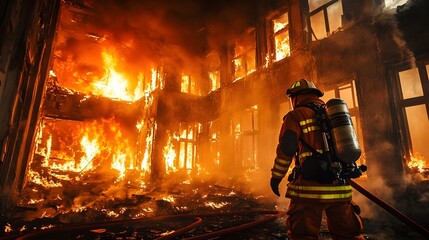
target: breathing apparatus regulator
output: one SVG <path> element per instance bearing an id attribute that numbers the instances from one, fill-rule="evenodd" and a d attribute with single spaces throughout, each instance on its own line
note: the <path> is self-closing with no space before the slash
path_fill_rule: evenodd
<path id="1" fill-rule="evenodd" d="M 326 104 L 321 106 L 314 104 L 307 104 L 301 106 L 311 108 L 316 114 L 316 120 L 322 133 L 324 144 L 324 149 L 323 154 L 319 153 L 302 139 L 300 139 L 301 143 L 307 148 L 316 156 L 324 161 L 318 161 L 320 165 L 324 165 L 320 168 L 328 172 L 324 174 L 322 178 L 319 182 L 324 183 L 334 182 L 336 184 L 345 184 L 347 179 L 360 177 L 367 169 L 366 165 L 357 166 L 356 162 L 359 158 L 361 154 L 361 149 L 354 129 L 352 120 L 346 102 L 339 98 L 333 98 L 326 102 Z M 323 96 L 323 92 L 316 88 L 315 84 L 305 79 L 302 79 L 295 83 L 288 89 L 286 93 L 289 97 L 293 97 L 297 95 L 308 93 L 312 93 L 319 97 Z M 300 170 L 304 172 L 305 168 Z"/>

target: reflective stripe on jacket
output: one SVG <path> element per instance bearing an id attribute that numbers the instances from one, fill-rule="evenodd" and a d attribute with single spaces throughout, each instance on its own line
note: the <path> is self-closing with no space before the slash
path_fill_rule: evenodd
<path id="1" fill-rule="evenodd" d="M 352 187 L 349 185 L 333 185 L 319 184 L 309 181 L 301 180 L 297 180 L 289 183 L 286 194 L 286 197 L 290 198 L 321 202 L 342 202 L 351 201 L 352 197 Z"/>
<path id="2" fill-rule="evenodd" d="M 280 136 L 280 141 L 285 141 L 286 144 L 292 141 L 282 138 L 282 133 L 288 131 L 294 131 L 297 135 L 297 152 L 300 164 L 307 160 L 309 156 L 313 155 L 312 152 L 301 144 L 298 139 L 302 139 L 319 152 L 323 153 L 324 146 L 323 141 L 322 132 L 317 124 L 315 112 L 311 109 L 306 107 L 299 107 L 289 112 L 285 117 Z M 289 183 L 286 194 L 286 197 L 296 199 L 300 199 L 308 201 L 323 202 L 337 202 L 350 201 L 352 196 L 352 189 L 350 185 L 321 184 L 317 182 L 304 180 L 299 178 Z M 313 102 L 317 104 L 324 104 L 324 102 L 315 96 L 309 96 L 306 98 L 303 96 L 296 105 L 303 105 Z"/>

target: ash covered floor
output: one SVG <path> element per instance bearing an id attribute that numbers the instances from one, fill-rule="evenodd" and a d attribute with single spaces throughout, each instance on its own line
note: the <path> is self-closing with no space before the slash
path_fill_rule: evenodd
<path id="1" fill-rule="evenodd" d="M 20 197 L 19 203 L 14 214 L 1 219 L 0 226 L 5 230 L 0 234 L 1 239 L 16 239 L 23 236 L 28 239 L 194 239 L 212 233 L 213 235 L 205 239 L 287 239 L 286 215 L 277 216 L 276 211 L 286 211 L 288 203 L 288 199 L 275 197 L 269 190 L 269 178 L 265 178 L 267 191 L 261 194 L 251 188 L 257 183 L 250 179 L 265 179 L 261 177 L 241 178 L 226 178 L 221 181 L 219 177 L 195 175 L 184 172 L 171 173 L 162 180 L 154 181 L 142 178 L 137 171 L 128 173 L 125 177 L 119 180 L 117 175 L 103 173 L 96 168 L 92 173 L 81 176 L 77 173 L 67 172 L 53 172 L 39 166 L 38 172 L 49 186 L 32 181 L 28 183 Z M 366 201 L 356 193 L 356 202 L 361 205 L 366 239 L 426 239 L 418 233 L 373 203 Z M 406 187 L 402 196 L 396 196 L 396 205 L 408 208 L 406 213 L 412 216 L 424 227 L 428 228 L 427 211 L 429 185 L 426 180 Z M 320 235 L 320 239 L 331 239 L 326 224 L 326 218 L 323 218 Z M 197 225 L 178 235 L 177 231 L 193 224 Z M 249 228 L 239 227 L 256 221 L 262 222 Z M 226 234 L 216 234 L 218 231 L 234 228 Z M 53 234 L 39 235 L 44 231 Z M 264 222 L 263 219 L 272 218 Z"/>

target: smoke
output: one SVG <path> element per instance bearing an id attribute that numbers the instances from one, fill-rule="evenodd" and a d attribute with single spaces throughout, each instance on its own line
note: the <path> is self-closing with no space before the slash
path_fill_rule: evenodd
<path id="1" fill-rule="evenodd" d="M 70 15 L 64 14 L 61 25 L 67 31 L 58 38 L 61 45 L 56 49 L 73 52 L 82 64 L 94 63 L 94 52 L 108 45 L 115 46 L 122 58 L 125 71 L 137 71 L 149 65 L 178 65 L 181 70 L 198 68 L 207 54 L 214 48 L 215 50 L 234 35 L 240 34 L 243 30 L 256 15 L 258 0 L 248 1 L 205 0 L 201 1 L 195 0 L 174 1 L 162 0 L 149 0 L 145 1 L 131 0 L 118 1 L 112 0 L 105 1 L 93 1 L 88 7 L 88 13 L 79 16 L 73 9 Z M 92 45 L 98 42 L 99 46 L 90 46 L 92 39 Z M 74 25 L 69 22 L 76 21 Z"/>
<path id="2" fill-rule="evenodd" d="M 395 9 L 400 5 L 402 5 L 408 1 L 409 0 L 385 0 L 385 9 L 392 10 L 390 9 Z"/>
<path id="3" fill-rule="evenodd" d="M 409 47 L 406 40 L 404 39 L 404 35 L 403 30 L 399 24 L 398 19 L 398 13 L 399 11 L 408 9 L 418 3 L 418 1 L 396 0 L 388 0 L 390 1 L 385 1 L 385 5 L 381 12 L 375 17 L 376 25 L 378 25 L 380 32 L 383 32 L 389 34 L 391 39 L 397 47 L 402 60 L 407 60 L 414 68 L 416 65 L 416 60 L 413 51 Z"/>

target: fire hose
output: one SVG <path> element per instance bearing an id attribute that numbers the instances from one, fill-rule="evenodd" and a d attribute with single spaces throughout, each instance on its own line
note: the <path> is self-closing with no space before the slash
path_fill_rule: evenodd
<path id="1" fill-rule="evenodd" d="M 388 204 L 373 194 L 368 191 L 363 187 L 351 179 L 350 180 L 350 185 L 370 200 L 372 201 L 394 216 L 407 225 L 412 228 L 423 236 L 429 239 L 429 231 L 401 212 Z"/>
<path id="2" fill-rule="evenodd" d="M 161 216 L 150 218 L 124 220 L 96 223 L 79 224 L 75 225 L 64 226 L 26 234 L 18 236 L 9 236 L 16 240 L 40 239 L 63 235 L 69 233 L 75 233 L 80 231 L 117 226 L 126 225 L 151 221 L 156 221 L 173 219 L 178 218 L 195 218 L 196 221 L 187 226 L 173 231 L 167 235 L 155 239 L 158 240 L 166 240 L 175 238 L 198 227 L 202 222 L 202 216 L 216 216 L 240 214 L 247 214 L 251 213 L 264 214 L 271 214 L 271 215 L 258 220 L 221 230 L 188 238 L 188 240 L 205 239 L 212 237 L 218 237 L 223 235 L 248 229 L 263 223 L 274 220 L 286 214 L 285 212 L 272 210 L 254 210 L 252 211 L 231 212 L 196 214 L 184 214 L 165 216 Z M 12 238 L 3 238 L 7 240 Z"/>
<path id="3" fill-rule="evenodd" d="M 201 225 L 203 216 L 215 216 L 239 214 L 253 213 L 266 214 L 275 214 L 258 220 L 232 227 L 213 232 L 186 238 L 188 240 L 207 239 L 245 230 L 263 223 L 274 220 L 286 214 L 285 212 L 266 210 L 253 210 L 255 211 L 235 212 L 214 213 L 196 214 L 185 214 L 166 216 L 161 216 L 150 218 L 114 221 L 108 222 L 88 224 L 72 226 L 65 226 L 47 230 L 40 232 L 36 232 L 22 235 L 17 238 L 21 240 L 28 239 L 38 239 L 38 237 L 45 237 L 54 235 L 58 235 L 58 233 L 65 233 L 83 230 L 123 225 L 134 223 L 139 223 L 147 221 L 155 221 L 186 217 L 193 218 L 197 220 L 189 225 L 173 231 L 170 234 L 157 238 L 157 240 L 163 240 L 172 239 L 192 230 Z M 370 200 L 416 231 L 416 232 L 429 239 L 429 231 L 401 212 L 388 204 L 351 179 L 350 180 L 350 185 Z"/>

